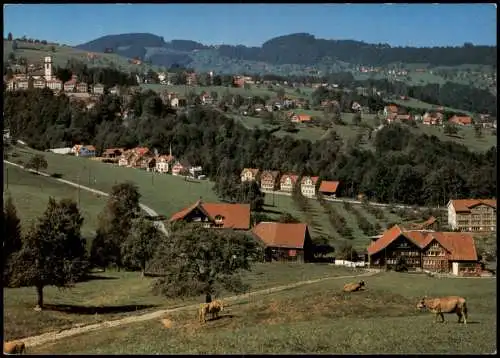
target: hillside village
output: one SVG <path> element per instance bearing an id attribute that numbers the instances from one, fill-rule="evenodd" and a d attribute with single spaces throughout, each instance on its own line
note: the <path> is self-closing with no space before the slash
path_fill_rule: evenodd
<path id="1" fill-rule="evenodd" d="M 209 329 L 255 337 L 263 332 L 239 331 L 256 327 L 266 333 L 269 327 L 281 327 L 301 333 L 327 328 L 336 331 L 390 318 L 386 334 L 405 340 L 401 332 L 411 319 L 428 343 L 430 319 L 424 321 L 417 314 L 427 307 L 437 319 L 445 313 L 457 313 L 460 323 L 480 323 L 481 334 L 492 329 L 491 310 L 489 279 L 496 276 L 497 247 L 496 156 L 497 114 L 471 100 L 464 109 L 449 107 L 416 86 L 397 87 L 410 76 L 427 75 L 447 69 L 408 68 L 404 66 L 354 65 L 356 75 L 384 75 L 392 80 L 364 79 L 347 84 L 341 77 L 259 75 L 246 73 L 224 74 L 175 66 L 144 71 L 140 57 L 127 59 L 134 71 L 86 66 L 100 56 L 90 51 L 86 62 L 68 61 L 67 68 L 54 65 L 58 55 L 53 43 L 54 50 L 34 62 L 8 58 L 9 72 L 4 71 L 4 217 L 5 226 L 3 279 L 6 315 L 4 352 L 14 354 L 42 351 L 77 352 L 70 347 L 105 346 L 111 351 L 130 354 L 130 348 L 117 348 L 116 332 L 95 337 L 91 332 L 130 324 L 123 334 L 134 343 L 139 335 L 153 341 L 139 353 L 158 354 L 159 341 L 170 341 L 174 352 L 206 353 L 205 348 L 185 348 L 205 336 L 226 346 L 238 341 L 232 336 L 214 338 Z M 68 333 L 68 347 L 59 346 L 49 335 L 58 330 Z M 309 315 L 323 317 L 321 323 L 289 328 Z M 138 322 L 161 318 L 161 326 L 139 327 Z M 451 332 L 432 328 L 444 343 Z M 322 352 L 320 338 L 310 344 L 314 352 Z M 436 312 L 426 300 L 439 295 Z M 466 317 L 468 304 L 475 320 Z M 290 343 L 289 338 L 271 338 L 277 341 Z M 306 352 L 308 348 L 294 348 L 293 352 Z M 217 353 L 233 352 L 222 348 Z"/>

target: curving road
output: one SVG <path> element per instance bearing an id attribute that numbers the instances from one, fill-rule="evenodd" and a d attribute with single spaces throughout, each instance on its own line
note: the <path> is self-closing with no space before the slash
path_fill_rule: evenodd
<path id="1" fill-rule="evenodd" d="M 99 190 L 95 189 L 76 183 L 69 181 L 64 179 L 51 177 L 48 173 L 42 172 L 37 171 L 32 169 L 28 169 L 21 165 L 5 160 L 4 159 L 4 163 L 15 166 L 27 171 L 39 174 L 40 175 L 51 178 L 62 183 L 76 187 L 97 194 L 105 196 L 109 196 L 109 194 Z M 159 214 L 151 208 L 141 203 L 140 202 L 140 206 L 149 216 L 158 216 Z M 165 235 L 169 236 L 169 233 L 165 226 L 163 222 L 159 221 L 155 221 L 154 223 Z"/>

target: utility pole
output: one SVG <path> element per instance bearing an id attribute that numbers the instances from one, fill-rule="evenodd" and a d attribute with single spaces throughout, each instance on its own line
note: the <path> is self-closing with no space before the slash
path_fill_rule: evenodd
<path id="1" fill-rule="evenodd" d="M 80 207 L 80 176 L 79 174 L 77 178 L 78 182 L 78 190 L 77 197 L 78 203 L 78 207 Z"/>

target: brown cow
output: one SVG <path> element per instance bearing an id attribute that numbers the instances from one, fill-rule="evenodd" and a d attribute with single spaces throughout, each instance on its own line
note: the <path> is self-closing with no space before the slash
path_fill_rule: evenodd
<path id="1" fill-rule="evenodd" d="M 209 303 L 209 312 L 212 316 L 212 318 L 214 318 L 218 317 L 219 312 L 222 312 L 224 309 L 224 305 L 222 301 L 220 300 L 215 300 Z"/>
<path id="2" fill-rule="evenodd" d="M 25 347 L 25 343 L 20 341 L 16 342 L 5 342 L 4 340 L 3 348 L 4 354 L 24 354 L 26 349 Z"/>
<path id="3" fill-rule="evenodd" d="M 209 307 L 210 303 L 202 303 L 204 304 L 200 304 L 200 306 L 198 312 L 199 321 L 205 323 L 206 321 L 206 316 L 209 312 Z"/>
<path id="4" fill-rule="evenodd" d="M 346 292 L 353 292 L 360 291 L 364 286 L 365 288 L 365 282 L 363 281 L 358 282 L 360 283 L 349 283 L 345 285 L 344 284 L 343 291 Z"/>
<path id="5" fill-rule="evenodd" d="M 435 321 L 438 322 L 438 316 L 440 316 L 442 320 L 441 322 L 444 322 L 444 313 L 456 313 L 458 317 L 458 322 L 460 324 L 462 317 L 465 325 L 467 322 L 467 308 L 466 301 L 463 297 L 455 296 L 446 296 L 448 297 L 433 298 L 423 297 L 417 305 L 417 309 L 421 309 L 428 308 L 431 312 L 435 314 Z"/>

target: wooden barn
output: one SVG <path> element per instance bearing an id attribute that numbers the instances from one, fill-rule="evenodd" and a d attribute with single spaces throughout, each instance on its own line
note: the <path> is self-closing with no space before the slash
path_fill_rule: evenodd
<path id="1" fill-rule="evenodd" d="M 274 261 L 284 261 L 309 262 L 313 260 L 313 245 L 307 225 L 303 223 L 289 223 L 267 222 L 261 222 L 254 227 L 252 231 L 253 235 L 265 245 L 265 261 L 269 262 Z"/>

